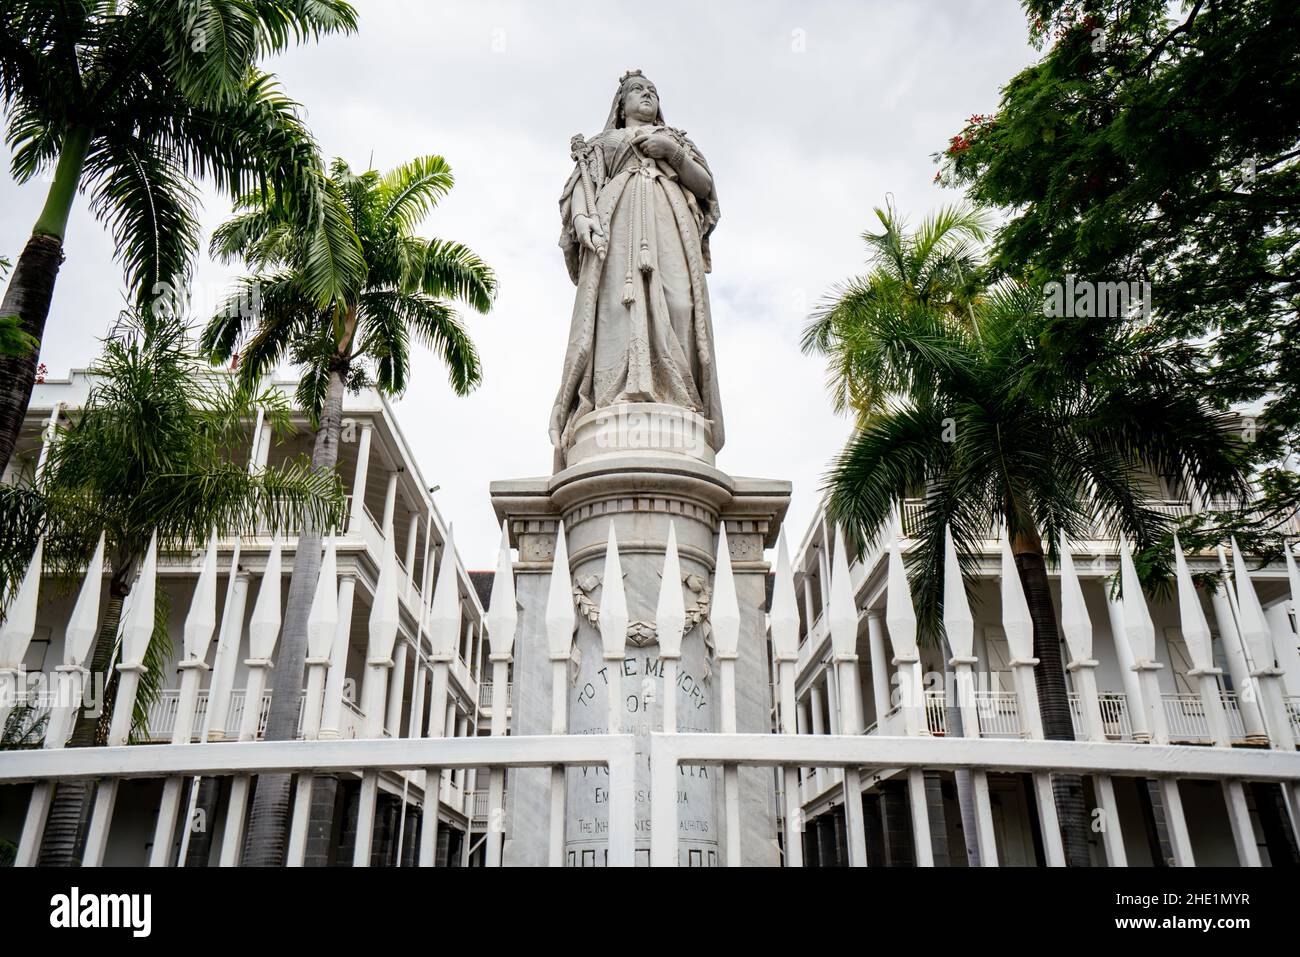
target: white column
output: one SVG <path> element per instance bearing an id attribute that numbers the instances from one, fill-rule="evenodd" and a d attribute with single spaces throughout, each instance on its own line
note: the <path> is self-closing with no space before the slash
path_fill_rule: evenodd
<path id="1" fill-rule="evenodd" d="M 415 555 L 419 537 L 420 525 L 420 515 L 418 511 L 413 511 L 408 527 L 408 538 L 405 555 L 405 566 L 407 574 L 404 593 L 409 599 L 414 583 Z"/>
<path id="2" fill-rule="evenodd" d="M 841 733 L 841 711 L 838 676 L 833 662 L 828 660 L 824 664 L 824 671 L 826 678 L 827 706 L 827 720 L 828 734 L 837 735 Z"/>
<path id="3" fill-rule="evenodd" d="M 387 713 L 385 724 L 390 736 L 396 738 L 401 736 L 400 722 L 405 688 L 408 653 L 408 642 L 399 639 L 395 651 L 393 674 L 388 692 Z"/>
<path id="4" fill-rule="evenodd" d="M 814 735 L 826 734 L 823 706 L 823 698 L 819 684 L 813 684 L 810 689 L 811 728 Z"/>
<path id="5" fill-rule="evenodd" d="M 1289 614 L 1290 601 L 1282 600 L 1264 610 L 1270 628 L 1277 665 L 1282 671 L 1281 681 L 1288 696 L 1300 696 L 1300 647 L 1297 643 L 1296 633 L 1292 629 Z"/>
<path id="6" fill-rule="evenodd" d="M 879 722 L 890 709 L 890 681 L 883 628 L 883 613 L 879 611 L 869 611 L 867 616 L 873 690 L 873 699 L 876 721 Z"/>
<path id="7" fill-rule="evenodd" d="M 398 478 L 398 472 L 394 471 L 389 473 L 385 494 L 385 501 L 381 523 L 381 529 L 388 529 L 392 527 L 394 521 Z"/>
<path id="8" fill-rule="evenodd" d="M 56 401 L 48 418 L 44 421 L 42 431 L 42 443 L 35 471 L 35 480 L 39 483 L 44 471 L 50 448 L 53 442 L 62 408 L 62 402 Z"/>
<path id="9" fill-rule="evenodd" d="M 273 436 L 273 431 L 270 425 L 263 423 L 261 427 L 260 436 L 254 461 L 255 467 L 260 470 L 266 468 L 269 458 L 269 453 Z"/>
<path id="10" fill-rule="evenodd" d="M 326 680 L 319 737 L 323 739 L 337 739 L 342 736 L 343 724 L 343 705 L 356 579 L 355 572 L 340 572 L 338 600 L 338 632 L 331 650 L 331 658 Z"/>
<path id="11" fill-rule="evenodd" d="M 361 433 L 358 443 L 358 456 L 354 474 L 352 490 L 351 517 L 348 531 L 355 532 L 359 530 L 364 516 L 364 501 L 367 483 L 370 447 L 373 425 L 364 422 L 361 426 Z"/>
<path id="12" fill-rule="evenodd" d="M 822 601 L 822 610 L 825 611 L 829 604 L 830 574 L 827 546 L 824 544 L 816 549 L 818 564 L 819 581 Z"/>
<path id="13" fill-rule="evenodd" d="M 468 736 L 469 716 L 458 714 L 456 718 L 454 736 L 458 738 L 464 738 Z M 462 768 L 456 770 L 453 774 L 453 785 L 463 794 L 467 773 L 466 769 Z"/>

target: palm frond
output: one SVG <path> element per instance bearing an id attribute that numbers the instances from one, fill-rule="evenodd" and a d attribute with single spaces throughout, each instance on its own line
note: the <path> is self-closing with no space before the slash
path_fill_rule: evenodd
<path id="1" fill-rule="evenodd" d="M 108 224 L 130 288 L 140 308 L 150 308 L 159 301 L 166 305 L 187 287 L 192 263 L 198 248 L 197 196 L 191 181 L 155 145 L 126 132 L 107 131 L 99 137 L 86 162 L 86 180 L 93 185 L 91 207 L 96 216 Z"/>
<path id="2" fill-rule="evenodd" d="M 484 314 L 490 310 L 497 291 L 496 277 L 492 269 L 472 250 L 460 243 L 434 239 L 426 243 L 409 288 L 439 299 L 448 298 L 463 302 L 476 311 Z"/>
<path id="3" fill-rule="evenodd" d="M 379 199 L 382 205 L 381 219 L 396 221 L 401 232 L 411 234 L 441 198 L 447 194 L 455 183 L 451 169 L 442 156 L 431 155 L 416 158 L 385 173 L 379 184 Z"/>

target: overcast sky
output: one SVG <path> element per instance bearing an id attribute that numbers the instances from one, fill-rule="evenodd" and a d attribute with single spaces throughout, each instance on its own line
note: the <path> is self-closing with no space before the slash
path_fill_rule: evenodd
<path id="1" fill-rule="evenodd" d="M 453 396 L 436 359 L 421 349 L 397 415 L 444 516 L 456 524 L 458 546 L 469 568 L 492 568 L 497 535 L 486 488 L 491 480 L 550 473 L 547 421 L 561 370 L 573 293 L 558 246 L 558 193 L 570 169 L 568 138 L 600 130 L 620 74 L 639 67 L 658 85 L 667 123 L 687 130 L 712 165 L 723 215 L 714 237 L 710 287 L 728 443 L 717 463 L 731 474 L 790 479 L 795 485 L 787 532 L 798 543 L 814 513 L 825 468 L 847 435 L 847 424 L 830 412 L 821 362 L 801 356 L 797 342 L 806 314 L 834 283 L 862 271 L 864 231 L 889 193 L 912 221 L 961 196 L 934 186 L 931 157 L 973 112 L 993 112 L 1001 85 L 1034 57 L 1017 0 L 867 0 L 817 3 L 702 0 L 527 2 L 358 0 L 360 33 L 296 49 L 270 65 L 305 111 L 326 156 L 384 169 L 417 155 L 439 153 L 453 166 L 457 186 L 425 223 L 421 234 L 465 241 L 495 268 L 501 293 L 492 315 L 468 319 L 486 366 L 483 385 L 467 400 Z M 53 377 L 87 364 L 124 299 L 111 239 L 81 201 L 72 216 L 42 359 Z M 17 186 L 0 175 L 0 253 L 16 258 L 43 203 L 45 183 Z M 204 260 L 197 268 L 195 303 L 216 303 L 235 271 Z M 229 204 L 205 190 L 205 231 L 228 215 Z"/>

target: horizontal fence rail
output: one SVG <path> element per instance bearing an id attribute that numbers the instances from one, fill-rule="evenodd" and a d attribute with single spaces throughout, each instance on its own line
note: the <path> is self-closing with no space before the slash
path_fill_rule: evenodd
<path id="1" fill-rule="evenodd" d="M 1199 778 L 1225 782 L 1270 781 L 1293 787 L 1300 778 L 1300 752 L 1111 742 L 957 738 L 940 736 L 701 734 L 650 734 L 651 807 L 651 866 L 674 866 L 677 858 L 678 809 L 675 800 L 655 800 L 655 794 L 672 794 L 681 764 L 793 768 L 841 768 L 846 778 L 868 768 L 895 771 L 940 770 L 1043 774 L 1077 773 L 1103 780 L 1111 776 Z M 787 831 L 786 840 L 799 839 Z"/>
<path id="2" fill-rule="evenodd" d="M 1002 773 L 1059 773 L 1294 783 L 1300 780 L 1300 752 L 1107 742 L 1022 740 L 928 736 L 725 734 L 652 734 L 648 736 L 652 864 L 674 866 L 677 858 L 677 782 L 680 764 L 791 768 L 806 767 L 842 769 L 845 780 L 871 770 L 966 770 Z M 636 838 L 636 787 L 637 739 L 631 735 L 557 735 L 442 738 L 241 742 L 12 751 L 0 759 L 0 785 L 91 778 L 101 780 L 287 773 L 371 772 L 437 768 L 442 770 L 604 766 L 609 769 L 609 859 L 612 866 L 631 866 Z M 474 816 L 489 812 L 475 791 Z"/>

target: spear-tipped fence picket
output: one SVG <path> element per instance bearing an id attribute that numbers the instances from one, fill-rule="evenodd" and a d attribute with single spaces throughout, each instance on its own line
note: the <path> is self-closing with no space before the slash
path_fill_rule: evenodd
<path id="1" fill-rule="evenodd" d="M 1129 701 L 1150 741 L 1112 741 L 1104 701 L 1093 678 L 1092 628 L 1067 541 L 1061 540 L 1062 626 L 1071 659 L 1078 741 L 1044 741 L 1032 674 L 1032 623 L 1007 541 L 1001 544 L 1001 608 L 1016 680 L 1017 737 L 987 737 L 972 684 L 974 622 L 950 534 L 945 545 L 944 623 L 963 727 L 960 737 L 937 732 L 922 691 L 916 619 L 903 556 L 901 522 L 888 538 L 884 613 L 860 611 L 843 537 L 836 528 L 826 611 L 838 684 L 838 735 L 796 734 L 795 686 L 800 623 L 785 536 L 779 535 L 769 628 L 778 689 L 774 734 L 737 734 L 735 670 L 743 624 L 724 526 L 717 535 L 711 623 L 719 669 L 719 733 L 677 733 L 673 707 L 665 708 L 665 728 L 649 735 L 646 755 L 622 729 L 617 667 L 612 669 L 608 733 L 567 735 L 567 670 L 576 622 L 564 530 L 560 528 L 543 627 L 553 684 L 551 734 L 507 735 L 507 691 L 519 624 L 508 531 L 504 528 L 487 620 L 493 687 L 492 735 L 485 737 L 445 737 L 441 721 L 413 722 L 406 736 L 384 719 L 398 618 L 398 567 L 389 527 L 371 616 L 364 692 L 369 718 L 358 741 L 319 736 L 332 708 L 327 681 L 341 627 L 334 538 L 328 539 L 309 620 L 308 674 L 300 740 L 255 743 L 259 708 L 244 708 L 238 741 L 189 743 L 200 716 L 200 684 L 215 633 L 220 645 L 230 632 L 216 627 L 217 536 L 208 543 L 188 615 L 171 744 L 127 747 L 127 732 L 153 622 L 158 544 L 151 543 L 121 626 L 117 695 L 109 747 L 64 749 L 72 711 L 57 713 L 43 747 L 0 753 L 0 786 L 34 782 L 17 854 L 20 866 L 36 862 L 53 788 L 61 781 L 91 777 L 97 784 L 82 863 L 103 864 L 121 780 L 160 777 L 165 783 L 150 864 L 173 864 L 184 781 L 212 776 L 232 778 L 219 857 L 223 866 L 239 863 L 249 790 L 260 773 L 298 774 L 287 863 L 302 864 L 312 774 L 357 773 L 363 782 L 354 865 L 368 866 L 380 776 L 396 773 L 424 805 L 417 862 L 432 866 L 438 826 L 438 782 L 444 770 L 489 768 L 487 864 L 507 861 L 506 773 L 515 768 L 551 769 L 548 862 L 563 863 L 566 767 L 603 766 L 609 771 L 608 862 L 631 866 L 637 833 L 636 762 L 649 759 L 650 863 L 672 867 L 678 862 L 677 780 L 682 764 L 721 766 L 725 862 L 741 864 L 739 766 L 776 768 L 785 864 L 802 864 L 798 768 L 842 768 L 850 864 L 868 861 L 861 802 L 862 770 L 894 769 L 907 781 L 917 864 L 933 864 L 923 772 L 938 769 L 971 774 L 980 864 L 998 863 L 986 776 L 1012 772 L 1032 775 L 1048 863 L 1065 861 L 1051 788 L 1052 773 L 1089 776 L 1107 819 L 1103 850 L 1111 866 L 1126 864 L 1111 780 L 1115 775 L 1154 778 L 1160 786 L 1175 863 L 1195 864 L 1177 782 L 1196 777 L 1221 783 L 1240 862 L 1259 865 L 1243 782 L 1278 782 L 1291 819 L 1300 819 L 1295 793 L 1300 761 L 1263 610 L 1236 547 L 1233 597 L 1252 676 L 1259 682 L 1272 749 L 1235 748 L 1232 710 L 1218 688 L 1205 617 L 1180 546 L 1175 545 L 1180 619 L 1201 688 L 1195 704 L 1212 747 L 1175 745 L 1155 681 L 1154 628 L 1126 543 L 1119 548 L 1123 594 L 1114 610 L 1138 672 L 1141 700 Z M 901 695 L 901 734 L 863 733 L 856 649 L 860 623 L 875 614 L 889 629 Z M 448 533 L 426 622 L 431 646 L 431 715 L 443 714 L 462 623 L 452 535 Z M 42 574 L 42 547 L 38 545 L 0 629 L 0 718 L 17 702 L 16 678 L 34 632 Z M 276 539 L 250 621 L 251 654 L 245 696 L 261 699 L 280 630 L 280 542 Z M 101 539 L 69 623 L 61 679 L 77 690 L 84 680 L 103 567 Z M 618 545 L 611 522 L 606 550 L 599 628 L 603 657 L 623 660 L 629 618 Z M 675 529 L 671 525 L 657 610 L 665 666 L 675 666 L 685 627 Z M 1300 600 L 1300 576 L 1288 554 L 1289 583 Z"/>

